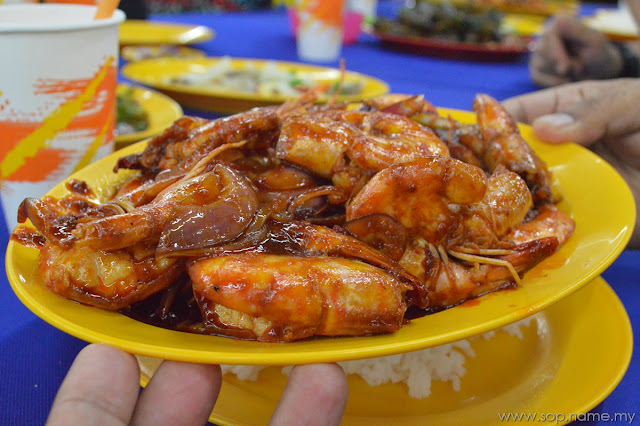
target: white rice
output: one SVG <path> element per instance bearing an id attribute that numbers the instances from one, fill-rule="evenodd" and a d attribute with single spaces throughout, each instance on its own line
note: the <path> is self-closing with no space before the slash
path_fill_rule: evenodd
<path id="1" fill-rule="evenodd" d="M 377 386 L 388 383 L 396 383 L 401 382 L 406 384 L 409 396 L 417 399 L 426 398 L 431 394 L 431 381 L 437 381 L 450 382 L 452 387 L 456 391 L 460 391 L 461 381 L 466 372 L 465 363 L 467 358 L 474 358 L 476 355 L 472 347 L 473 340 L 478 337 L 489 340 L 495 336 L 496 331 L 491 331 L 476 337 L 418 351 L 383 357 L 349 361 L 339 363 L 347 374 L 356 374 L 363 378 L 370 386 Z M 222 365 L 222 374 L 234 374 L 241 380 L 256 381 L 263 366 Z M 531 321 L 536 320 L 539 334 L 546 332 L 542 318 L 542 314 L 537 314 L 499 329 L 519 339 L 523 338 L 521 327 L 530 325 Z M 292 367 L 285 367 L 281 370 L 287 375 Z"/>

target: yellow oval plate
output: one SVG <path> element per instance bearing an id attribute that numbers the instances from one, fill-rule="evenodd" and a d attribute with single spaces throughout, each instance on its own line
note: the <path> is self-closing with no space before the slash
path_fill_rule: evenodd
<path id="1" fill-rule="evenodd" d="M 118 84 L 116 92 L 121 93 L 133 87 L 133 98 L 138 101 L 145 112 L 147 112 L 149 124 L 146 130 L 119 135 L 114 138 L 115 142 L 115 148 L 119 149 L 132 143 L 147 139 L 160 133 L 172 124 L 176 120 L 182 116 L 183 112 L 181 106 L 172 99 L 158 92 L 145 88 L 132 86 L 125 84 Z"/>
<path id="2" fill-rule="evenodd" d="M 284 95 L 265 95 L 234 90 L 225 90 L 219 88 L 172 83 L 171 80 L 186 74 L 204 74 L 212 66 L 219 62 L 220 58 L 207 57 L 209 58 L 162 58 L 145 60 L 125 65 L 121 71 L 124 76 L 131 80 L 157 89 L 178 101 L 181 105 L 207 111 L 230 114 L 247 110 L 251 108 L 281 103 L 295 97 Z M 231 67 L 235 69 L 244 69 L 249 63 L 262 68 L 269 62 L 274 62 L 281 68 L 295 72 L 298 76 L 320 82 L 336 82 L 341 75 L 338 69 L 288 62 L 267 60 L 235 58 L 231 60 Z M 389 89 L 388 84 L 378 79 L 358 73 L 346 71 L 344 81 L 361 81 L 364 85 L 362 92 L 355 95 L 340 95 L 335 99 L 340 102 L 353 102 L 387 93 Z M 320 96 L 320 101 L 328 101 L 330 96 Z"/>
<path id="3" fill-rule="evenodd" d="M 538 417 L 548 413 L 555 416 L 550 422 L 564 424 L 571 420 L 571 415 L 586 413 L 606 398 L 622 379 L 630 362 L 633 345 L 632 330 L 626 311 L 614 291 L 599 277 L 578 292 L 548 308 L 527 326 L 521 326 L 522 339 L 499 330 L 489 341 L 479 337 L 469 342 L 477 356 L 465 359 L 466 374 L 460 378 L 460 391 L 455 392 L 449 382 L 432 381 L 432 395 L 422 399 L 411 399 L 404 384 L 389 384 L 373 387 L 356 375 L 348 375 L 349 397 L 342 421 L 342 426 L 355 425 L 500 425 L 499 413 L 537 413 Z M 258 381 L 242 381 L 232 374 L 225 374 L 221 392 L 210 418 L 210 422 L 221 425 L 250 424 L 267 424 L 287 381 L 279 366 L 260 371 Z M 145 387 L 160 361 L 154 358 L 138 357 L 142 372 L 141 383 Z"/>
<path id="4" fill-rule="evenodd" d="M 214 38 L 215 32 L 211 29 L 205 26 L 158 22 L 141 20 L 126 20 L 119 26 L 119 40 L 120 46 L 170 44 L 184 45 L 208 41 Z"/>
<path id="5" fill-rule="evenodd" d="M 517 14 L 505 14 L 502 23 L 503 28 L 516 34 L 523 36 L 533 36 L 539 34 L 541 34 L 544 28 L 545 17 L 541 15 Z"/>
<path id="6" fill-rule="evenodd" d="M 500 327 L 528 316 L 564 298 L 595 278 L 614 261 L 626 245 L 632 233 L 636 215 L 633 197 L 626 183 L 610 165 L 587 149 L 574 144 L 548 145 L 536 140 L 529 126 L 521 126 L 523 135 L 552 169 L 565 200 L 559 207 L 571 214 L 576 222 L 576 232 L 558 252 L 524 275 L 522 286 L 517 289 L 492 293 L 468 303 L 412 321 L 397 332 L 383 335 L 356 337 L 324 338 L 281 344 L 237 340 L 229 338 L 185 333 L 154 327 L 134 320 L 120 314 L 82 305 L 51 293 L 42 283 L 37 270 L 37 250 L 27 248 L 11 241 L 7 247 L 6 262 L 7 275 L 16 294 L 27 307 L 50 324 L 77 337 L 93 342 L 104 342 L 136 354 L 175 360 L 212 363 L 276 365 L 338 361 L 382 356 L 426 348 L 462 339 Z M 77 172 L 73 177 L 87 182 L 100 195 L 100 189 L 121 181 L 133 172 L 124 170 L 115 175 L 112 171 L 118 157 L 143 150 L 144 145 L 143 141 L 113 154 Z M 440 110 L 461 121 L 470 122 L 476 118 L 472 113 L 452 110 Z M 64 183 L 60 183 L 48 193 L 58 197 L 66 194 Z"/>
<path id="7" fill-rule="evenodd" d="M 176 57 L 180 58 L 189 57 L 203 57 L 207 55 L 201 50 L 184 46 L 168 45 L 162 44 L 164 45 L 138 45 L 126 46 L 122 48 L 120 54 L 123 59 L 129 62 L 134 62 L 147 59 L 166 57 Z"/>

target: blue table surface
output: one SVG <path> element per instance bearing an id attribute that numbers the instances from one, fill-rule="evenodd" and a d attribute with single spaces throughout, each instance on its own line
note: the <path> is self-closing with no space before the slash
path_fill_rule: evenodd
<path id="1" fill-rule="evenodd" d="M 56 392 L 75 356 L 87 343 L 65 334 L 44 322 L 22 305 L 10 288 L 7 278 L 3 276 L 0 287 L 0 425 L 43 424 Z M 393 92 L 418 94 L 422 93 L 437 106 L 468 110 L 475 95 L 481 91 L 501 100 L 538 89 L 529 78 L 526 55 L 502 61 L 473 61 L 405 53 L 386 48 L 372 37 L 363 34 L 357 43 L 345 46 L 342 54 L 348 69 L 374 76 L 388 82 Z M 216 34 L 213 40 L 196 45 L 210 56 L 228 55 L 239 57 L 297 61 L 295 42 L 290 32 L 283 10 L 254 12 L 165 15 L 152 16 L 151 20 L 158 21 L 205 25 L 212 28 Z M 635 341 L 640 341 L 640 252 L 627 250 L 602 274 L 624 304 L 633 326 Z M 627 373 L 619 385 L 594 411 L 600 413 L 639 413 L 640 357 L 635 350 Z M 398 3 L 381 1 L 378 13 L 385 14 Z M 9 235 L 3 225 L 0 229 L 0 240 L 5 251 Z M 185 109 L 185 114 L 211 116 L 202 112 Z M 338 62 L 327 65 L 337 66 Z M 586 357 L 589 348 L 585 347 Z"/>

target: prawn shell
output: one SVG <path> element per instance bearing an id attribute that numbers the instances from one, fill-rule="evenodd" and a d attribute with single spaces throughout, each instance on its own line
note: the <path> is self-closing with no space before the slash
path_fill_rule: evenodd
<path id="1" fill-rule="evenodd" d="M 251 316 L 264 319 L 271 324 L 271 328 L 256 339 L 270 341 L 290 341 L 313 336 L 334 336 L 376 334 L 396 331 L 401 327 L 406 309 L 405 294 L 410 287 L 391 274 L 381 269 L 356 260 L 330 257 L 300 257 L 254 253 L 245 253 L 196 261 L 189 266 L 188 270 L 197 300 L 202 299 Z M 205 319 L 208 313 L 202 312 Z"/>
<path id="2" fill-rule="evenodd" d="M 487 178 L 481 169 L 449 157 L 434 156 L 392 165 L 376 174 L 351 202 L 347 208 L 347 220 L 351 221 L 360 217 L 376 214 L 386 214 L 402 224 L 409 234 L 419 235 L 433 244 L 439 244 L 458 227 L 460 214 L 456 205 L 466 205 L 481 201 L 485 195 L 487 184 Z"/>
<path id="3" fill-rule="evenodd" d="M 109 310 L 118 310 L 144 299 L 161 290 L 170 286 L 184 271 L 184 262 L 171 259 L 157 260 L 152 251 L 148 251 L 148 256 L 138 259 L 139 253 L 146 251 L 140 247 L 112 252 L 97 251 L 87 247 L 75 246 L 69 249 L 64 249 L 47 241 L 39 253 L 39 270 L 44 284 L 53 292 L 69 299 L 89 305 Z"/>

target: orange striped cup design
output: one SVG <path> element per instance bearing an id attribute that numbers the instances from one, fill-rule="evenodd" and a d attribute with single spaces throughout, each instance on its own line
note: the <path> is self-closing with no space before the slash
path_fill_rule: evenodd
<path id="1" fill-rule="evenodd" d="M 115 93 L 118 59 L 118 27 L 125 17 L 118 10 L 112 19 L 93 21 L 95 6 L 75 5 L 34 4 L 30 5 L 5 5 L 0 16 L 0 60 L 9 66 L 0 67 L 0 133 L 2 140 L 0 147 L 0 192 L 5 219 L 10 230 L 16 225 L 17 208 L 25 197 L 41 197 L 56 184 L 89 163 L 113 151 L 113 130 L 115 119 Z"/>

